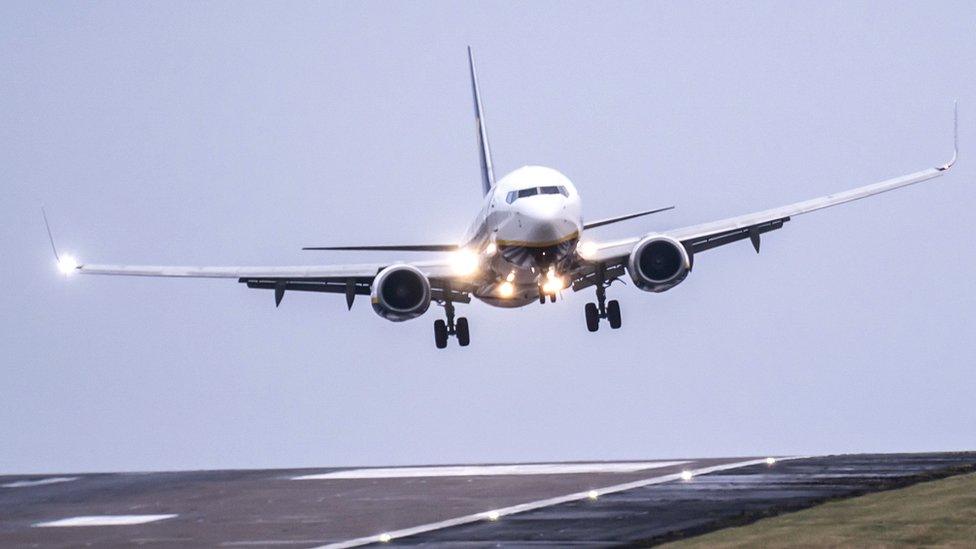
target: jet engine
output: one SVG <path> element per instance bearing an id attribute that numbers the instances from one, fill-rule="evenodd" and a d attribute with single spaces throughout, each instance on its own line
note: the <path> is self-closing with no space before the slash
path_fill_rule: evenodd
<path id="1" fill-rule="evenodd" d="M 397 322 L 413 319 L 425 313 L 429 307 L 431 299 L 431 288 L 428 278 L 418 269 L 410 265 L 400 264 L 386 267 L 375 277 L 371 289 L 371 301 L 374 311 L 380 316 L 388 320 Z"/>
<path id="2" fill-rule="evenodd" d="M 675 286 L 684 280 L 691 267 L 691 258 L 686 248 L 678 241 L 668 236 L 660 235 L 651 235 L 643 239 L 633 248 L 628 263 L 628 271 L 636 286 L 644 291 L 657 292 L 663 292 Z"/>

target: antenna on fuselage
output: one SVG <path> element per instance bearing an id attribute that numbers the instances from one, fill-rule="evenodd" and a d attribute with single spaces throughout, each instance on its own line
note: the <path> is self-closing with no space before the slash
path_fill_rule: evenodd
<path id="1" fill-rule="evenodd" d="M 473 57 L 472 48 L 468 45 L 468 53 L 470 73 L 475 113 L 477 123 L 479 152 L 483 192 L 486 195 L 494 185 L 495 181 L 493 170 L 493 163 L 487 133 L 484 116 L 484 111 L 481 99 Z"/>

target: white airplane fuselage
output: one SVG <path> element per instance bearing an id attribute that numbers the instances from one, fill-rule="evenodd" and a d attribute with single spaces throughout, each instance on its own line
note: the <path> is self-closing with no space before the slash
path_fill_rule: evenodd
<path id="1" fill-rule="evenodd" d="M 475 297 L 489 304 L 502 307 L 519 307 L 538 300 L 540 296 L 540 287 L 552 277 L 558 277 L 563 267 L 573 260 L 579 238 L 583 227 L 580 196 L 572 182 L 564 175 L 556 170 L 540 166 L 525 166 L 510 173 L 497 181 L 485 198 L 482 208 L 463 240 L 465 248 L 479 254 L 481 271 L 493 274 L 495 279 L 474 292 Z M 500 285 L 509 282 L 514 290 L 510 295 L 503 295 Z"/>

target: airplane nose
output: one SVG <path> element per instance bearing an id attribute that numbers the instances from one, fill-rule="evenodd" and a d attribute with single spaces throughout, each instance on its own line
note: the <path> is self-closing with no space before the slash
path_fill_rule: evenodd
<path id="1" fill-rule="evenodd" d="M 525 204 L 520 206 L 519 214 L 531 222 L 549 222 L 560 217 L 564 206 L 563 200 L 559 200 L 553 197 L 534 197 L 534 200 L 525 200 Z"/>
<path id="2" fill-rule="evenodd" d="M 519 230 L 527 241 L 546 243 L 558 241 L 569 236 L 578 228 L 567 213 L 565 207 L 565 203 L 562 197 L 531 197 L 531 199 L 520 201 L 524 204 L 519 204 L 518 217 Z"/>

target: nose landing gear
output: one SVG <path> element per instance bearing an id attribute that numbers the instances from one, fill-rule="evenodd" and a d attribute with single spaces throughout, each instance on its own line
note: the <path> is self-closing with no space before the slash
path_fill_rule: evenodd
<path id="1" fill-rule="evenodd" d="M 588 331 L 595 332 L 599 329 L 599 323 L 600 319 L 606 319 L 609 324 L 611 329 L 619 329 L 622 325 L 619 301 L 615 300 L 606 301 L 606 286 L 603 282 L 596 284 L 597 305 L 591 302 L 586 304 L 585 309 L 585 318 Z"/>
<path id="2" fill-rule="evenodd" d="M 464 317 L 458 317 L 455 323 L 455 310 L 452 301 L 446 301 L 444 304 L 446 320 L 439 319 L 434 322 L 434 328 L 435 346 L 439 349 L 447 348 L 448 338 L 453 335 L 457 337 L 458 345 L 464 347 L 469 345 L 470 341 L 470 336 L 468 320 Z"/>
<path id="3" fill-rule="evenodd" d="M 555 292 L 550 293 L 546 292 L 540 285 L 539 294 L 539 304 L 545 304 L 548 296 L 551 303 L 555 303 L 557 298 Z"/>

